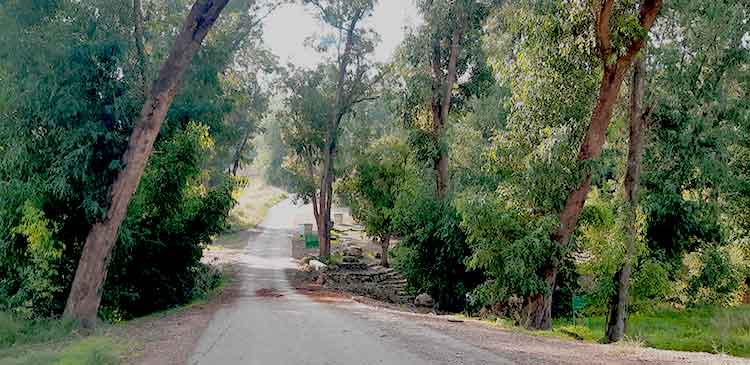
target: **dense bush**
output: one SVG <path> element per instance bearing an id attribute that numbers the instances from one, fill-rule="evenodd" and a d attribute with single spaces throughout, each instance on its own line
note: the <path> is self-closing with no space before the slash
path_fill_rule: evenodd
<path id="1" fill-rule="evenodd" d="M 467 231 L 468 241 L 472 250 L 467 262 L 470 268 L 483 270 L 491 280 L 481 285 L 473 295 L 473 299 L 484 305 L 490 305 L 504 301 L 513 296 L 524 298 L 545 292 L 547 286 L 537 273 L 540 272 L 555 248 L 550 238 L 549 232 L 555 223 L 554 219 L 540 218 L 525 215 L 510 207 L 505 199 L 495 199 L 476 195 L 462 200 L 459 206 L 463 216 L 462 227 Z"/>
<path id="2" fill-rule="evenodd" d="M 233 182 L 226 179 L 211 187 L 204 186 L 202 181 L 201 166 L 209 157 L 213 147 L 206 127 L 191 123 L 185 131 L 162 143 L 160 152 L 152 158 L 129 210 L 127 218 L 121 230 L 105 287 L 103 305 L 126 316 L 141 315 L 189 301 L 198 296 L 206 285 L 203 281 L 212 276 L 209 269 L 201 263 L 203 245 L 210 242 L 211 236 L 221 232 L 229 212 L 235 203 L 232 197 Z"/>
<path id="3" fill-rule="evenodd" d="M 710 246 L 699 253 L 698 258 L 699 261 L 697 273 L 689 274 L 687 281 L 687 292 L 689 300 L 688 304 L 695 305 L 709 304 L 726 305 L 736 304 L 738 301 L 738 292 L 742 287 L 744 276 L 743 268 L 733 262 L 725 248 L 714 246 Z"/>
<path id="4" fill-rule="evenodd" d="M 460 310 L 464 308 L 466 296 L 483 280 L 479 270 L 467 270 L 465 260 L 471 252 L 460 225 L 461 219 L 456 209 L 448 202 L 437 201 L 431 182 L 415 178 L 399 194 L 394 210 L 393 224 L 400 239 L 399 247 L 396 251 L 397 258 L 394 263 L 406 277 L 414 290 L 428 293 L 435 299 L 437 307 L 444 310 Z"/>
<path id="5" fill-rule="evenodd" d="M 0 297 L 0 308 L 23 317 L 52 317 L 62 312 L 86 237 L 93 224 L 105 217 L 112 182 L 123 166 L 121 158 L 144 98 L 144 81 L 138 77 L 138 57 L 132 37 L 132 4 L 109 2 L 106 7 L 78 1 L 11 1 L 0 6 L 0 78 L 5 86 L 0 92 Z M 128 317 L 186 302 L 216 283 L 217 276 L 200 263 L 201 246 L 222 228 L 232 202 L 233 183 L 226 175 L 225 161 L 216 157 L 234 152 L 232 135 L 238 130 L 225 116 L 247 100 L 236 95 L 246 92 L 242 79 L 226 85 L 224 66 L 231 61 L 231 51 L 224 45 L 230 33 L 220 27 L 193 62 L 156 143 L 154 152 L 123 224 L 111 262 L 103 296 L 104 312 L 108 318 Z M 144 60 L 150 73 L 161 63 L 174 35 L 168 30 L 182 22 L 182 14 L 167 14 L 170 10 L 155 3 L 151 9 L 162 22 L 158 27 L 148 22 L 145 31 L 149 51 Z M 215 147 L 212 140 L 223 142 Z"/>

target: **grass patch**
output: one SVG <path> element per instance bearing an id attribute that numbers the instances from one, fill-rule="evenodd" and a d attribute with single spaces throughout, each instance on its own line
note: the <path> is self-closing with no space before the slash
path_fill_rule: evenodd
<path id="1" fill-rule="evenodd" d="M 74 324 L 66 321 L 50 319 L 46 320 L 25 320 L 4 312 L 0 312 L 0 365 L 87 365 L 91 364 L 112 365 L 120 364 L 120 351 L 113 339 L 95 335 L 86 337 L 79 334 Z"/>
<path id="2" fill-rule="evenodd" d="M 720 353 L 744 357 L 750 357 L 750 306 L 745 305 L 731 308 L 726 308 L 710 306 L 686 310 L 679 310 L 671 308 L 660 308 L 649 312 L 635 313 L 631 315 L 628 324 L 627 336 L 634 341 L 649 347 L 672 350 Z M 579 324 L 591 335 L 583 336 L 589 340 L 597 341 L 603 337 L 606 323 L 604 317 L 593 317 L 579 320 Z M 564 328 L 570 325 L 570 321 L 556 321 L 555 328 Z"/>
<path id="3" fill-rule="evenodd" d="M 73 323 L 59 320 L 26 320 L 18 318 L 6 312 L 0 312 L 0 351 L 16 345 L 22 345 L 49 342 L 60 339 L 71 334 L 75 327 Z"/>
<path id="4" fill-rule="evenodd" d="M 260 224 L 265 217 L 268 210 L 275 205 L 287 198 L 288 195 L 280 189 L 266 185 L 261 179 L 253 179 L 241 190 L 237 192 L 236 198 L 238 202 L 237 206 L 230 212 L 230 232 L 236 232 L 251 229 Z"/>
<path id="5" fill-rule="evenodd" d="M 651 311 L 631 314 L 628 325 L 625 343 L 638 346 L 645 346 L 659 349 L 724 354 L 741 357 L 750 357 L 750 305 L 744 305 L 731 308 L 709 306 L 686 310 L 679 310 L 671 308 L 659 308 Z M 570 319 L 555 320 L 553 329 L 548 331 L 532 331 L 516 326 L 509 319 L 493 317 L 480 320 L 485 323 L 503 329 L 535 336 L 550 337 L 591 342 L 602 342 L 604 335 L 606 322 L 603 316 L 577 318 L 575 326 Z"/>
<path id="6" fill-rule="evenodd" d="M 235 198 L 238 203 L 232 210 L 228 218 L 229 226 L 228 230 L 217 238 L 211 245 L 215 248 L 238 249 L 245 248 L 250 231 L 262 222 L 270 208 L 282 201 L 288 197 L 287 193 L 277 188 L 266 185 L 260 178 L 254 178 L 243 188 L 235 192 Z"/>

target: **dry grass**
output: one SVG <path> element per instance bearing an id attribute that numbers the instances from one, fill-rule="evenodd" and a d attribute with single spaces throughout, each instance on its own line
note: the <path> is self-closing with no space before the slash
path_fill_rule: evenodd
<path id="1" fill-rule="evenodd" d="M 242 189 L 236 192 L 237 205 L 230 213 L 229 221 L 230 227 L 226 233 L 217 238 L 212 246 L 233 249 L 241 249 L 246 245 L 249 232 L 262 222 L 270 208 L 287 198 L 287 193 L 280 189 L 268 185 L 259 178 L 251 178 L 248 184 Z"/>
<path id="2" fill-rule="evenodd" d="M 268 210 L 273 206 L 287 197 L 287 195 L 283 190 L 267 185 L 260 179 L 251 179 L 245 188 L 236 193 L 237 205 L 230 213 L 230 220 L 232 231 L 238 231 L 252 229 L 262 222 Z"/>

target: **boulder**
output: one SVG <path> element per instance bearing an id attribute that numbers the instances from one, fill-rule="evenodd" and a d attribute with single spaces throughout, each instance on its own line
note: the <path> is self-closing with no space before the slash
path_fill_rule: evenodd
<path id="1" fill-rule="evenodd" d="M 314 258 L 310 256 L 304 256 L 300 261 L 300 262 L 302 265 L 306 265 Z"/>
<path id="2" fill-rule="evenodd" d="M 423 294 L 420 294 L 415 298 L 414 303 L 416 306 L 425 307 L 432 307 L 434 304 L 434 300 L 430 295 L 426 293 L 421 293 Z"/>
<path id="3" fill-rule="evenodd" d="M 320 261 L 314 259 L 309 261 L 309 265 L 314 271 L 318 271 L 323 272 L 327 270 L 328 266 Z"/>
<path id="4" fill-rule="evenodd" d="M 357 257 L 359 258 L 363 257 L 363 250 L 362 248 L 358 246 L 353 245 L 348 247 L 344 250 L 344 255 L 347 256 Z"/>

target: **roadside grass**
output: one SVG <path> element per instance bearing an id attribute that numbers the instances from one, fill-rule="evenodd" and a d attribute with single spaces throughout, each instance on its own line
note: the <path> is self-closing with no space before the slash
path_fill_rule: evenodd
<path id="1" fill-rule="evenodd" d="M 71 322 L 53 319 L 39 320 L 27 320 L 18 318 L 6 312 L 0 312 L 0 364 L 5 365 L 100 365 L 116 365 L 121 363 L 121 347 L 116 344 L 114 339 L 100 335 L 106 328 L 98 329 L 90 336 L 85 336 L 79 333 L 76 326 Z"/>
<path id="2" fill-rule="evenodd" d="M 283 200 L 287 198 L 287 194 L 280 189 L 268 185 L 260 179 L 252 179 L 246 187 L 236 193 L 237 205 L 230 213 L 230 232 L 235 232 L 254 228 L 261 223 L 269 209 Z"/>
<path id="3" fill-rule="evenodd" d="M 664 349 L 686 351 L 695 351 L 726 354 L 735 356 L 750 357 L 750 305 L 744 305 L 730 308 L 707 306 L 684 310 L 665 307 L 633 314 L 628 321 L 627 335 L 649 347 Z M 604 316 L 581 320 L 583 326 L 593 333 L 598 340 L 603 336 L 606 322 Z M 558 325 L 570 324 L 562 320 Z"/>
<path id="4" fill-rule="evenodd" d="M 128 358 L 127 349 L 134 346 L 137 342 L 117 334 L 116 329 L 129 324 L 129 320 L 112 325 L 103 321 L 92 333 L 83 333 L 73 322 L 56 319 L 42 319 L 30 320 L 19 318 L 9 313 L 0 311 L 0 365 L 120 365 Z M 206 304 L 220 295 L 223 291 L 236 278 L 229 273 L 222 272 L 217 285 L 198 296 L 188 304 L 133 319 L 134 322 L 177 315 L 195 306 Z"/>
<path id="5" fill-rule="evenodd" d="M 631 314 L 628 324 L 627 334 L 623 344 L 669 350 L 724 354 L 741 357 L 750 357 L 750 304 L 729 308 L 711 306 L 682 310 L 665 307 Z M 514 325 L 512 321 L 502 318 L 487 318 L 480 321 L 500 328 L 535 336 L 562 338 L 569 340 L 573 339 L 589 342 L 603 342 L 606 320 L 604 316 L 577 318 L 575 326 L 570 319 L 555 320 L 552 331 L 531 331 Z"/>
<path id="6" fill-rule="evenodd" d="M 228 219 L 229 223 L 229 227 L 227 231 L 216 239 L 211 246 L 215 248 L 240 249 L 244 248 L 247 243 L 247 231 L 252 230 L 263 221 L 269 209 L 288 197 L 287 193 L 280 189 L 268 185 L 259 178 L 252 178 L 245 187 L 235 193 L 235 198 L 238 203 L 232 210 Z"/>

